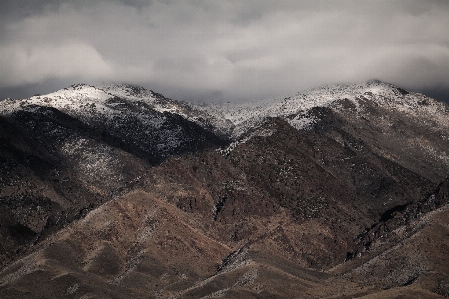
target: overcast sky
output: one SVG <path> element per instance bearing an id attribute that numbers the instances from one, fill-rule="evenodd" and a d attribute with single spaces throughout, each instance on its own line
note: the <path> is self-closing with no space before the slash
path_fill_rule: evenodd
<path id="1" fill-rule="evenodd" d="M 37 93 L 47 93 L 75 83 L 126 82 L 140 85 L 175 99 L 188 100 L 239 100 L 291 95 L 303 90 L 325 84 L 358 82 L 376 78 L 415 91 L 425 92 L 445 101 L 449 90 L 449 0 L 435 1 L 355 0 L 351 1 L 245 0 L 106 0 L 91 1 L 23 0 L 0 0 L 0 97 L 27 97 Z"/>

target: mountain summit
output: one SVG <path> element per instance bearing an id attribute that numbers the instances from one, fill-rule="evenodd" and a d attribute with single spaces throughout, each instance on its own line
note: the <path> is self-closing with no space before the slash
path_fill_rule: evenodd
<path id="1" fill-rule="evenodd" d="M 359 84 L 324 86 L 283 99 L 215 104 L 178 102 L 138 86 L 123 84 L 95 85 L 77 84 L 50 94 L 2 101 L 0 108 L 0 253 L 0 298 L 207 298 L 321 298 L 374 296 L 435 298 L 449 294 L 449 260 L 446 255 L 448 226 L 449 109 L 446 104 L 377 80 Z"/>

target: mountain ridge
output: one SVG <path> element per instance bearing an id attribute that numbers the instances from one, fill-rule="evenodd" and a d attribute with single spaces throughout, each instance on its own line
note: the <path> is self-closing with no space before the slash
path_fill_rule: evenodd
<path id="1" fill-rule="evenodd" d="M 449 274 L 432 258 L 420 259 L 421 253 L 410 258 L 395 243 L 399 241 L 418 252 L 417 242 L 425 241 L 421 228 L 435 237 L 434 255 L 446 263 L 442 251 L 447 243 L 437 228 L 446 225 L 447 177 L 449 170 L 449 106 L 429 98 L 380 81 L 372 81 L 358 84 L 321 87 L 289 98 L 253 103 L 207 105 L 179 102 L 134 85 L 75 85 L 50 94 L 19 100 L 5 100 L 0 107 L 0 159 L 2 170 L 0 178 L 1 248 L 0 295 L 13 298 L 87 297 L 208 298 L 220 296 L 250 298 L 333 297 L 336 288 L 341 296 L 358 297 L 380 294 L 417 295 L 432 298 L 449 290 Z M 388 252 L 407 262 L 403 276 L 398 262 L 389 264 L 378 258 Z M 390 278 L 368 277 L 377 264 L 382 267 L 375 272 Z M 188 257 L 183 258 L 181 247 L 188 248 Z"/>

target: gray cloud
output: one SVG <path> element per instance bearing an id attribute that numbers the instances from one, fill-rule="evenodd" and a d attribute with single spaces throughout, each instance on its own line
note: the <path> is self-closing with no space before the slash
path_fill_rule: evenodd
<path id="1" fill-rule="evenodd" d="M 449 90 L 449 35 L 445 32 L 449 26 L 449 1 L 300 1 L 234 0 L 212 1 L 188 0 L 184 1 L 140 0 L 88 1 L 45 1 L 3 0 L 0 5 L 0 96 L 10 96 L 5 92 L 20 94 L 20 90 L 28 92 L 32 86 L 54 88 L 49 82 L 71 83 L 105 81 L 122 81 L 139 84 L 177 99 L 194 100 L 238 100 L 290 95 L 302 90 L 324 84 L 356 82 L 374 78 L 397 84 L 412 90 Z"/>

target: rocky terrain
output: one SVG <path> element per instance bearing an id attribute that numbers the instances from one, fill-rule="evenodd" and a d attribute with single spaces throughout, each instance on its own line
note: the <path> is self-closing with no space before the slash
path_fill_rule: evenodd
<path id="1" fill-rule="evenodd" d="M 75 85 L 48 95 L 37 95 L 28 99 L 5 99 L 0 104 L 0 298 L 368 298 L 438 298 L 449 295 L 448 239 L 449 107 L 443 103 L 380 81 L 371 81 L 362 84 L 326 86 L 287 98 L 254 102 L 213 104 L 178 102 L 134 85 Z"/>

